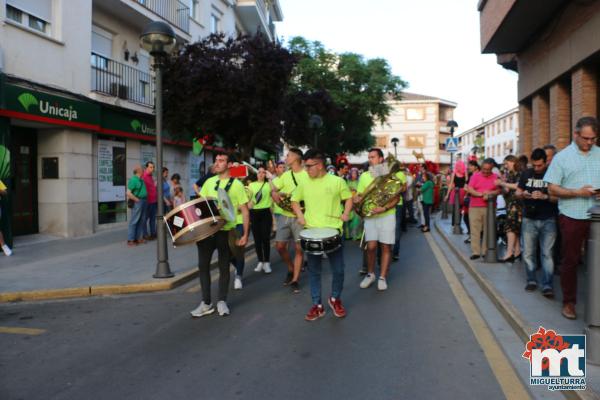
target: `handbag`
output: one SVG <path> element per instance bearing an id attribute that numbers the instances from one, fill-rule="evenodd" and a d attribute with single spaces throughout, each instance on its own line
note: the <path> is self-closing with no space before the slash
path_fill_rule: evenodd
<path id="1" fill-rule="evenodd" d="M 260 202 L 262 199 L 262 190 L 266 182 L 265 180 L 261 186 L 259 190 L 256 194 L 255 196 L 256 202 L 256 204 L 260 203 Z"/>

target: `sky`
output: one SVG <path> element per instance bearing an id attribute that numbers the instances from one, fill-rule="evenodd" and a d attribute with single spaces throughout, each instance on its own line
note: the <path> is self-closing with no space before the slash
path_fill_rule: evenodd
<path id="1" fill-rule="evenodd" d="M 495 54 L 481 54 L 480 43 L 479 14 L 477 8 L 477 0 L 279 0 L 285 19 L 277 24 L 277 34 L 285 40 L 295 36 L 302 36 L 310 40 L 318 40 L 327 48 L 337 53 L 354 52 L 369 58 L 385 58 L 394 72 L 410 85 L 405 91 L 441 98 L 458 104 L 453 117 L 459 125 L 458 132 L 465 131 L 518 105 L 517 100 L 517 74 L 501 67 L 497 62 Z"/>

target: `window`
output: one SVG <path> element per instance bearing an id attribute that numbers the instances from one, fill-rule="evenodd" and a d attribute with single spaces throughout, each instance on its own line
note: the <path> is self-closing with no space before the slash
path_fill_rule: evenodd
<path id="1" fill-rule="evenodd" d="M 383 148 L 387 148 L 389 139 L 388 135 L 380 135 L 382 136 L 377 136 L 375 137 L 376 141 L 376 147 Z"/>
<path id="2" fill-rule="evenodd" d="M 421 120 L 425 119 L 425 109 L 423 108 L 409 108 L 405 109 L 405 116 L 406 120 Z"/>
<path id="3" fill-rule="evenodd" d="M 509 129 L 512 130 L 513 128 L 513 119 L 512 115 L 509 119 Z"/>
<path id="4" fill-rule="evenodd" d="M 99 69 L 108 69 L 108 63 L 112 53 L 112 34 L 102 28 L 92 25 L 92 52 L 95 54 L 92 54 L 91 65 Z"/>
<path id="5" fill-rule="evenodd" d="M 199 0 L 191 0 L 191 5 L 190 9 L 191 17 L 196 20 L 199 20 Z"/>
<path id="6" fill-rule="evenodd" d="M 49 35 L 50 33 L 50 27 L 52 4 L 52 0 L 6 0 L 6 15 L 7 19 L 20 24 L 26 27 Z"/>
<path id="7" fill-rule="evenodd" d="M 211 13 L 210 22 L 210 32 L 213 33 L 218 33 L 220 29 L 220 20 L 216 15 L 212 14 Z"/>
<path id="8" fill-rule="evenodd" d="M 406 147 L 409 148 L 416 148 L 420 149 L 425 147 L 425 135 L 407 135 L 406 138 Z"/>

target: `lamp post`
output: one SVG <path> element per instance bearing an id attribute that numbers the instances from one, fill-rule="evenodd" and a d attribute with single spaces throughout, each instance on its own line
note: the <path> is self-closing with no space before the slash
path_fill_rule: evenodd
<path id="1" fill-rule="evenodd" d="M 165 223 L 163 218 L 164 210 L 162 176 L 163 159 L 162 146 L 162 69 L 165 57 L 172 51 L 175 45 L 175 34 L 172 28 L 166 23 L 159 21 L 154 21 L 147 25 L 143 31 L 140 37 L 141 46 L 153 56 L 155 73 L 155 102 L 156 124 L 157 174 L 160 178 L 157 187 L 158 191 L 157 214 L 157 264 L 154 278 L 168 278 L 174 276 L 169 267 L 168 258 Z"/>
<path id="2" fill-rule="evenodd" d="M 395 137 L 391 139 L 391 141 L 394 147 L 395 158 L 397 159 L 397 147 L 399 140 L 399 139 Z"/>
<path id="3" fill-rule="evenodd" d="M 451 121 L 448 121 L 446 126 L 449 128 L 450 128 L 450 136 L 453 137 L 454 131 L 458 126 L 457 122 L 453 120 L 449 120 Z M 452 169 L 453 166 L 453 157 L 454 153 L 452 151 L 451 153 L 450 152 L 451 156 L 450 165 Z"/>
<path id="4" fill-rule="evenodd" d="M 453 197 L 454 201 L 452 220 L 453 230 L 453 234 L 462 234 L 461 220 L 460 211 L 460 189 L 455 186 L 454 189 L 454 193 L 450 193 Z M 457 122 L 453 120 L 448 121 L 446 126 L 450 129 L 450 136 L 453 137 L 454 131 L 458 126 Z M 451 158 L 450 163 L 450 167 L 453 168 L 453 158 L 454 152 L 450 152 Z"/>
<path id="5" fill-rule="evenodd" d="M 309 127 L 314 130 L 314 148 L 318 148 L 318 130 L 322 127 L 323 123 L 321 116 L 316 114 L 312 114 L 309 118 Z"/>

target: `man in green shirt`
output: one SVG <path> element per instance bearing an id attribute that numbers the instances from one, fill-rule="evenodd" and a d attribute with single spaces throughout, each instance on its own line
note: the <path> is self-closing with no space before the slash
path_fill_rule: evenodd
<path id="1" fill-rule="evenodd" d="M 134 169 L 134 175 L 129 179 L 127 187 L 127 198 L 133 202 L 133 207 L 131 207 L 131 213 L 128 224 L 128 235 L 127 246 L 133 246 L 140 244 L 145 243 L 145 239 L 143 239 L 143 225 L 146 219 L 145 216 L 147 193 L 145 184 L 141 177 L 143 172 L 142 167 L 138 164 Z"/>
<path id="2" fill-rule="evenodd" d="M 217 309 L 220 316 L 229 315 L 230 312 L 226 302 L 230 278 L 229 266 L 231 258 L 229 242 L 229 236 L 235 233 L 237 215 L 241 212 L 243 224 L 243 232 L 241 236 L 236 242 L 236 246 L 243 247 L 247 244 L 249 232 L 249 214 L 247 204 L 249 200 L 243 185 L 239 180 L 230 177 L 229 168 L 231 164 L 227 153 L 216 153 L 213 167 L 215 175 L 204 182 L 200 192 L 200 197 L 217 198 L 219 188 L 226 190 L 233 205 L 235 217 L 232 221 L 228 221 L 218 232 L 207 238 L 197 242 L 199 275 L 202 292 L 202 301 L 198 307 L 190 312 L 193 317 L 199 317 L 213 313 L 214 309 L 211 300 L 210 262 L 215 248 L 218 252 L 219 286 Z"/>
<path id="3" fill-rule="evenodd" d="M 292 207 L 298 219 L 298 223 L 306 228 L 335 228 L 341 236 L 343 222 L 348 221 L 352 206 L 352 196 L 346 182 L 338 176 L 327 174 L 324 154 L 314 149 L 309 151 L 304 155 L 305 167 L 310 178 L 299 186 L 292 195 Z M 345 317 L 346 313 L 340 298 L 343 287 L 344 275 L 344 267 L 343 246 L 327 254 L 332 271 L 332 291 L 328 303 L 337 318 Z M 308 267 L 312 301 L 313 305 L 305 317 L 307 321 L 315 320 L 325 315 L 321 299 L 321 271 L 322 255 L 307 254 Z M 303 212 L 300 205 L 301 200 L 305 205 L 305 211 Z M 343 212 L 342 211 L 341 201 L 345 202 Z"/>
<path id="4" fill-rule="evenodd" d="M 275 202 L 274 210 L 276 227 L 276 234 L 275 238 L 277 251 L 288 268 L 288 272 L 283 285 L 289 285 L 294 292 L 299 292 L 299 277 L 303 261 L 303 256 L 302 249 L 299 242 L 299 233 L 302 229 L 298 222 L 294 213 L 282 209 L 279 205 L 282 199 L 282 195 L 289 196 L 293 194 L 297 187 L 308 180 L 308 175 L 302 166 L 302 151 L 296 148 L 291 148 L 287 154 L 286 159 L 286 163 L 289 169 L 280 176 L 271 180 L 272 197 Z M 292 263 L 288 249 L 289 240 L 294 240 L 295 252 L 294 262 Z"/>

